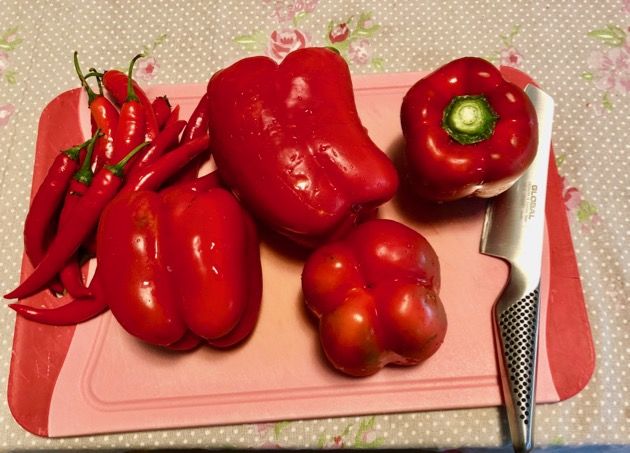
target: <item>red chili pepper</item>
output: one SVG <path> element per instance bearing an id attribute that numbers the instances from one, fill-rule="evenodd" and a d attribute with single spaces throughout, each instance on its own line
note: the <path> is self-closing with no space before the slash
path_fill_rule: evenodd
<path id="1" fill-rule="evenodd" d="M 157 137 L 133 162 L 127 173 L 127 179 L 131 180 L 147 166 L 159 159 L 161 155 L 170 150 L 178 143 L 180 134 L 187 123 L 183 120 L 168 124 L 164 129 L 162 129 Z"/>
<path id="2" fill-rule="evenodd" d="M 206 136 L 191 141 L 162 156 L 152 164 L 146 166 L 131 177 L 128 178 L 121 192 L 128 192 L 142 190 L 156 190 L 198 155 L 207 149 L 209 145 L 209 138 Z"/>
<path id="3" fill-rule="evenodd" d="M 79 166 L 79 154 L 89 141 L 82 144 L 68 149 L 58 154 L 50 167 L 46 176 L 37 191 L 34 197 L 26 217 L 24 227 L 24 242 L 25 252 L 34 267 L 38 266 L 45 255 L 50 241 L 54 234 L 55 227 L 57 223 L 57 216 L 63 200 L 71 181 Z M 53 290 L 59 293 L 63 292 L 63 288 L 56 284 Z"/>
<path id="4" fill-rule="evenodd" d="M 362 125 L 356 109 L 349 69 L 344 59 L 333 51 L 323 48 L 307 48 L 293 51 L 279 64 L 266 57 L 245 58 L 214 74 L 208 83 L 209 109 L 209 132 L 212 139 L 212 152 L 223 181 L 239 195 L 239 199 L 261 220 L 277 231 L 303 244 L 313 246 L 342 234 L 355 223 L 361 214 L 371 211 L 395 195 L 398 185 L 398 174 L 392 162 L 371 140 Z"/>
<path id="5" fill-rule="evenodd" d="M 146 124 L 146 113 L 145 108 L 134 91 L 131 76 L 135 62 L 143 55 L 136 55 L 132 60 L 129 67 L 129 72 L 127 88 L 127 97 L 121 108 L 118 124 L 114 138 L 112 162 L 116 162 L 145 140 Z"/>
<path id="6" fill-rule="evenodd" d="M 92 181 L 94 174 L 91 168 L 91 158 L 95 149 L 95 143 L 98 139 L 100 135 L 98 128 L 88 145 L 84 161 L 80 169 L 75 173 L 69 186 L 59 218 L 59 230 L 65 228 L 71 218 L 72 213 L 81 197 L 85 194 Z M 60 278 L 64 287 L 73 298 L 82 298 L 91 297 L 92 293 L 86 286 L 83 281 L 81 270 L 79 263 L 79 258 L 76 254 L 69 259 L 64 267 L 60 272 Z"/>
<path id="7" fill-rule="evenodd" d="M 209 98 L 207 93 L 202 96 L 192 114 L 182 135 L 181 143 L 186 143 L 194 139 L 208 135 L 209 121 L 209 116 L 208 112 L 209 106 Z M 201 154 L 191 161 L 174 179 L 180 181 L 190 180 L 196 178 L 202 165 L 210 158 L 210 148 L 206 153 Z"/>
<path id="8" fill-rule="evenodd" d="M 105 87 L 118 104 L 123 104 L 127 99 L 129 90 L 128 87 L 131 77 L 131 72 L 127 75 L 120 71 L 116 70 L 109 70 L 104 73 L 102 80 Z M 144 108 L 145 112 L 145 122 L 146 138 L 149 142 L 157 137 L 159 130 L 157 119 L 151 102 L 142 88 L 133 80 L 131 80 L 133 91 Z"/>
<path id="9" fill-rule="evenodd" d="M 177 105 L 172 109 L 171 114 L 170 114 L 164 127 L 166 128 L 167 127 L 171 124 L 178 121 L 179 119 L 180 107 L 181 106 Z"/>
<path id="10" fill-rule="evenodd" d="M 71 325 L 75 325 L 89 320 L 97 316 L 107 310 L 108 306 L 98 283 L 97 273 L 95 274 L 89 287 L 91 292 L 95 294 L 94 297 L 80 298 L 75 299 L 63 305 L 51 308 L 37 307 L 33 307 L 21 304 L 9 304 L 9 306 L 21 316 L 32 321 L 43 324 L 60 326 Z"/>
<path id="11" fill-rule="evenodd" d="M 181 141 L 184 143 L 208 134 L 209 122 L 209 97 L 207 93 L 202 96 L 192 114 L 182 135 Z"/>
<path id="12" fill-rule="evenodd" d="M 206 191 L 211 188 L 218 187 L 224 187 L 217 170 L 212 171 L 212 172 L 200 177 L 190 180 L 179 182 L 175 184 L 167 186 L 164 190 L 169 190 L 173 188 L 182 188 L 193 191 Z"/>
<path id="13" fill-rule="evenodd" d="M 401 110 L 402 129 L 406 139 L 406 154 L 411 182 L 419 195 L 426 199 L 444 201 L 457 199 L 469 196 L 492 197 L 508 189 L 520 176 L 534 159 L 537 147 L 537 118 L 532 104 L 522 89 L 503 79 L 498 69 L 487 61 L 479 58 L 466 57 L 452 61 L 417 82 L 404 97 Z"/>
<path id="14" fill-rule="evenodd" d="M 447 327 L 446 313 L 438 295 L 440 284 L 440 272 L 438 258 L 430 244 L 419 233 L 400 223 L 390 220 L 376 219 L 361 224 L 342 240 L 326 244 L 311 255 L 305 264 L 302 276 L 302 285 L 307 307 L 320 319 L 319 331 L 322 348 L 334 367 L 350 375 L 365 376 L 373 374 L 389 363 L 406 366 L 418 364 L 434 354 L 443 342 Z"/>
<path id="15" fill-rule="evenodd" d="M 165 126 L 168 119 L 171 113 L 171 106 L 167 96 L 165 95 L 156 98 L 153 100 L 152 105 L 155 114 L 159 129 L 162 130 Z"/>
<path id="16" fill-rule="evenodd" d="M 90 187 L 77 204 L 66 226 L 57 233 L 40 263 L 31 275 L 14 290 L 4 296 L 7 299 L 27 297 L 37 292 L 54 277 L 74 254 L 96 226 L 103 210 L 116 194 L 123 182 L 123 170 L 128 161 L 148 143 L 143 143 L 137 147 L 115 165 L 106 165 L 95 176 Z"/>
<path id="17" fill-rule="evenodd" d="M 111 162 L 113 157 L 114 135 L 117 129 L 119 118 L 119 113 L 116 107 L 101 93 L 97 95 L 91 88 L 81 70 L 78 59 L 78 52 L 74 52 L 74 61 L 75 69 L 83 87 L 86 91 L 88 95 L 88 105 L 91 113 L 92 129 L 93 134 L 98 128 L 102 135 L 97 141 L 93 158 L 94 171 L 98 171 L 105 164 Z"/>

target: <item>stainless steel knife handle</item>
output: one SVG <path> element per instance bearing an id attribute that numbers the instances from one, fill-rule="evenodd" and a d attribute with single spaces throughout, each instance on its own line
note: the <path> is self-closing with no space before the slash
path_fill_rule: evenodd
<path id="1" fill-rule="evenodd" d="M 539 316 L 540 308 L 540 288 L 538 283 L 533 289 L 520 284 L 516 275 L 512 275 L 508 286 L 498 301 L 495 310 L 495 318 L 500 357 L 502 386 L 513 445 L 516 452 L 529 452 L 533 445 L 533 429 L 534 419 Z M 515 274 L 519 273 L 516 269 Z"/>

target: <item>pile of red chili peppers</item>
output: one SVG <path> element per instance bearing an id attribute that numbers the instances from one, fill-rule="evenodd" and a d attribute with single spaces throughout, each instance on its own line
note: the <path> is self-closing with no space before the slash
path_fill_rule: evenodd
<path id="1" fill-rule="evenodd" d="M 73 300 L 54 308 L 34 307 L 24 304 L 10 304 L 12 308 L 27 319 L 51 325 L 71 325 L 91 319 L 111 307 L 114 315 L 129 332 L 151 343 L 179 350 L 189 349 L 204 341 L 218 347 L 227 347 L 242 341 L 252 330 L 257 319 L 262 287 L 257 235 L 252 222 L 231 193 L 221 187 L 216 173 L 197 178 L 199 166 L 209 158 L 207 97 L 202 98 L 188 121 L 179 120 L 179 105 L 172 108 L 166 96 L 150 99 L 132 77 L 134 64 L 142 55 L 132 58 L 127 74 L 116 70 L 82 73 L 76 51 L 73 64 L 82 86 L 87 93 L 93 136 L 88 140 L 59 153 L 37 191 L 26 218 L 24 232 L 25 251 L 35 270 L 19 286 L 4 297 L 24 299 L 47 288 L 55 294 L 69 293 Z M 195 297 L 179 294 L 166 284 L 167 266 L 173 266 L 177 277 L 187 287 L 205 290 Z M 213 329 L 197 328 L 190 316 L 182 318 L 180 305 L 191 306 L 214 319 Z M 97 269 L 90 284 L 86 285 L 82 263 L 97 256 Z M 208 244 L 219 244 L 213 250 L 198 258 L 199 236 Z M 216 214 L 190 219 L 190 208 L 198 206 Z M 97 78 L 98 92 L 94 91 L 88 82 L 91 77 Z M 245 276 L 252 283 L 244 293 L 241 289 Z M 188 261 L 176 257 L 190 250 Z M 218 268 L 220 277 L 209 275 Z M 126 225 L 121 219 L 125 216 L 131 220 Z"/>
<path id="2" fill-rule="evenodd" d="M 371 375 L 387 364 L 416 365 L 435 353 L 444 339 L 447 327 L 446 312 L 439 297 L 440 271 L 437 253 L 419 233 L 393 220 L 374 219 L 375 210 L 398 192 L 399 175 L 391 160 L 371 141 L 357 114 L 349 69 L 341 55 L 326 48 L 307 48 L 292 52 L 279 64 L 267 57 L 246 58 L 214 74 L 189 121 L 179 120 L 179 106 L 172 107 L 165 95 L 151 101 L 131 76 L 139 55 L 132 59 L 127 74 L 114 70 L 82 74 L 76 52 L 73 65 L 88 96 L 93 135 L 89 140 L 59 153 L 35 196 L 25 222 L 25 251 L 35 269 L 7 298 L 25 298 L 47 288 L 56 293 L 67 291 L 75 300 L 52 309 L 12 303 L 11 307 L 27 319 L 55 325 L 75 324 L 92 318 L 109 308 L 116 319 L 131 334 L 147 342 L 176 350 L 189 350 L 203 342 L 222 349 L 240 343 L 251 334 L 257 322 L 262 296 L 262 279 L 258 237 L 250 211 L 261 224 L 297 244 L 315 249 L 305 264 L 301 281 L 306 305 L 319 319 L 321 347 L 335 369 L 357 376 Z M 462 58 L 446 65 L 417 82 L 404 97 L 400 120 L 406 143 L 407 174 L 420 197 L 443 202 L 468 196 L 491 197 L 505 190 L 520 177 L 534 157 L 537 142 L 535 113 L 523 91 L 506 81 L 494 66 L 477 58 Z M 96 254 L 97 268 L 91 283 L 86 286 L 80 264 Z M 218 170 L 199 178 L 199 170 L 212 151 Z M 93 77 L 98 81 L 98 93 L 86 81 Z"/>

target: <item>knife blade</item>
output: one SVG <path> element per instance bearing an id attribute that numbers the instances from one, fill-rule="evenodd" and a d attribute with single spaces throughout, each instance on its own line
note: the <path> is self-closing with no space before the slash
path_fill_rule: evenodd
<path id="1" fill-rule="evenodd" d="M 547 178 L 554 108 L 553 98 L 530 83 L 525 89 L 536 110 L 538 122 L 538 145 L 536 157 L 528 169 L 509 190 L 493 198 L 489 203 L 484 221 L 479 252 L 506 260 L 510 266 L 508 282 L 494 306 L 494 324 L 502 387 L 513 447 L 516 452 L 529 452 L 533 445 L 533 433 L 540 302 L 540 282 L 541 276 Z"/>

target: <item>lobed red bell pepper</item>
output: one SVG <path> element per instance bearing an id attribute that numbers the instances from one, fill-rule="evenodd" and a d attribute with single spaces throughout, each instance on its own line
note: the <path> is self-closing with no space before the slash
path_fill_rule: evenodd
<path id="1" fill-rule="evenodd" d="M 99 224 L 97 246 L 97 262 L 105 298 L 118 322 L 131 334 L 149 343 L 179 349 L 200 338 L 217 347 L 228 347 L 243 341 L 254 329 L 258 316 L 262 293 L 262 280 L 258 241 L 254 224 L 234 197 L 226 190 L 217 187 L 202 191 L 181 185 L 161 192 L 143 191 L 120 194 L 106 209 Z"/>
<path id="2" fill-rule="evenodd" d="M 487 198 L 494 196 L 508 189 L 522 174 L 534 159 L 538 143 L 536 114 L 531 102 L 522 90 L 515 85 L 503 79 L 498 69 L 486 60 L 472 57 L 465 57 L 448 63 L 417 82 L 405 95 L 401 109 L 401 123 L 406 142 L 406 155 L 411 183 L 420 196 L 430 200 L 445 201 L 471 196 Z"/>
<path id="3" fill-rule="evenodd" d="M 292 52 L 279 65 L 266 56 L 246 58 L 214 74 L 207 86 L 209 123 L 212 150 L 221 178 L 259 219 L 279 232 L 308 245 L 314 245 L 347 231 L 363 213 L 373 210 L 395 194 L 398 184 L 397 172 L 389 159 L 371 140 L 362 125 L 356 109 L 349 70 L 343 58 L 334 51 L 324 48 L 308 48 Z"/>
<path id="4" fill-rule="evenodd" d="M 319 318 L 319 331 L 322 348 L 332 365 L 340 371 L 355 376 L 365 376 L 373 374 L 387 364 L 415 365 L 425 360 L 435 353 L 443 342 L 447 327 L 446 315 L 438 294 L 440 287 L 440 273 L 438 256 L 423 236 L 403 224 L 390 220 L 375 219 L 361 224 L 342 240 L 330 243 L 316 250 L 307 260 L 302 275 L 302 286 L 307 307 Z"/>

